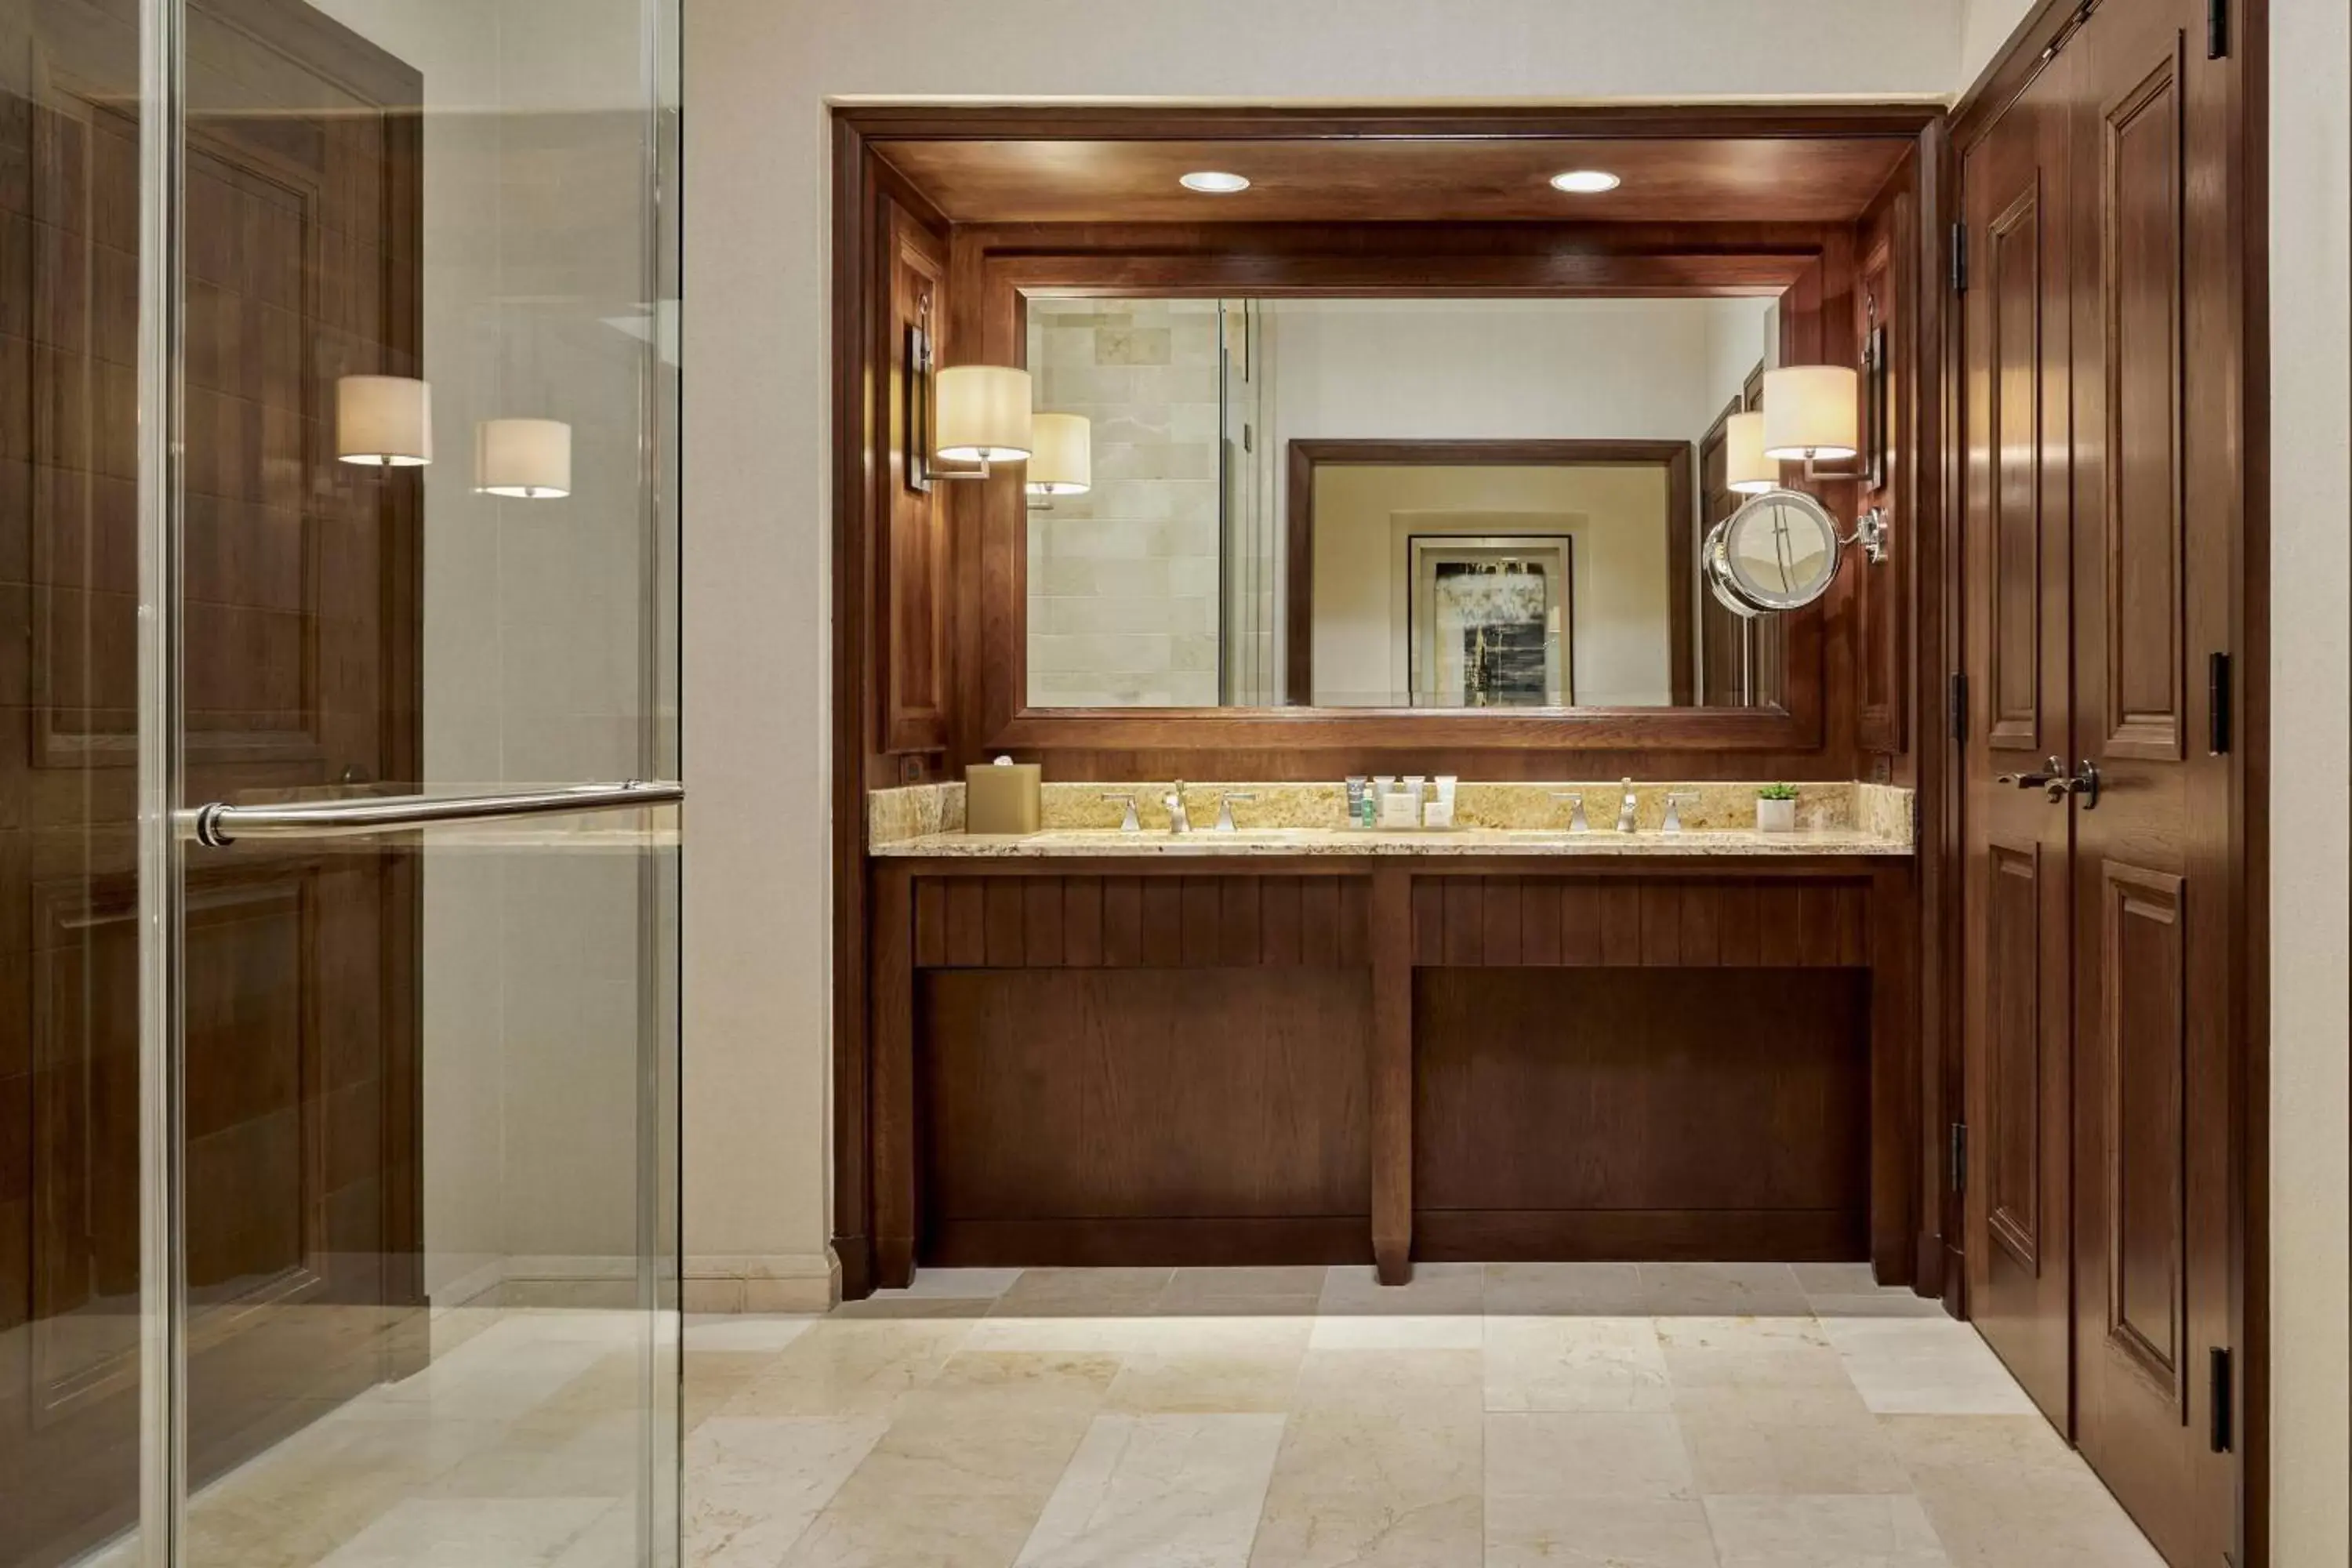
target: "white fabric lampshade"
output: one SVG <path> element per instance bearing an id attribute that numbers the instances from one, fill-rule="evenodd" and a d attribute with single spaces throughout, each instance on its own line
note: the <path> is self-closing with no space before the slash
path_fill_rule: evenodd
<path id="1" fill-rule="evenodd" d="M 1086 416 L 1063 413 L 1037 413 L 1032 418 L 1033 448 L 1027 463 L 1026 486 L 1030 493 L 1042 496 L 1086 494 L 1091 484 L 1090 422 Z"/>
<path id="2" fill-rule="evenodd" d="M 432 457 L 429 384 L 420 379 L 399 376 L 369 374 L 342 376 L 337 383 L 336 452 L 340 461 L 383 467 L 418 467 L 429 464 Z"/>
<path id="3" fill-rule="evenodd" d="M 572 430 L 566 422 L 541 418 L 503 418 L 481 422 L 477 427 L 475 487 L 478 492 L 519 499 L 558 499 L 570 495 Z"/>
<path id="4" fill-rule="evenodd" d="M 1763 382 L 1764 455 L 1777 460 L 1842 459 L 1855 457 L 1859 447 L 1859 375 L 1853 368 L 1835 365 L 1804 365 L 1767 371 Z"/>
<path id="5" fill-rule="evenodd" d="M 966 365 L 938 371 L 935 386 L 934 450 L 939 458 L 967 462 L 1010 462 L 1028 458 L 1032 450 L 1031 378 L 1025 370 L 1004 366 Z"/>
<path id="6" fill-rule="evenodd" d="M 1726 422 L 1726 484 L 1730 490 L 1744 494 L 1760 494 L 1780 487 L 1780 463 L 1765 456 L 1764 415 L 1760 412 L 1744 412 L 1729 416 Z"/>

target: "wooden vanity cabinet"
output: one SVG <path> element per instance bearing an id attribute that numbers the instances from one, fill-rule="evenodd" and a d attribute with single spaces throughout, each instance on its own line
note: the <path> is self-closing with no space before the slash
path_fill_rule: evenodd
<path id="1" fill-rule="evenodd" d="M 1916 1283 L 1922 1161 L 1909 859 L 1893 857 L 1694 858 L 1393 858 L 1199 859 L 883 858 L 873 862 L 870 1156 L 873 1284 L 905 1285 L 918 1266 L 1375 1263 L 1389 1282 L 1408 1279 L 1412 1259 L 1868 1259 L 1881 1282 Z"/>

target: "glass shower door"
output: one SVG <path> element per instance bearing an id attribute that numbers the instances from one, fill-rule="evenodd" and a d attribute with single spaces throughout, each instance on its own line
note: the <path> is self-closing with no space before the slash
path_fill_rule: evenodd
<path id="1" fill-rule="evenodd" d="M 0 602 L 9 724 L 0 780 L 0 1563 L 669 1563 L 677 1537 L 677 894 L 681 792 L 676 779 L 675 7 L 660 0 L 0 0 Z"/>

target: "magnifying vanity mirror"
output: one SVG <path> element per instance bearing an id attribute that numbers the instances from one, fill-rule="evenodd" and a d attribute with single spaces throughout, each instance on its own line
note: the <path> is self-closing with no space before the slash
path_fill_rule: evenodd
<path id="1" fill-rule="evenodd" d="M 1809 493 L 1777 489 L 1757 496 L 1712 528 L 1705 542 L 1701 570 L 1717 603 L 1739 616 L 1751 618 L 1799 610 L 1825 595 L 1836 578 L 1845 543 L 1833 515 Z"/>

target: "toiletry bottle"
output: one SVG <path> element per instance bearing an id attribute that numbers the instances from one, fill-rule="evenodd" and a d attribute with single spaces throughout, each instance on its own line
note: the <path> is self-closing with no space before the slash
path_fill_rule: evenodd
<path id="1" fill-rule="evenodd" d="M 1363 775 L 1349 775 L 1346 782 L 1346 826 L 1350 828 L 1359 828 L 1366 824 L 1364 803 L 1369 780 Z"/>

